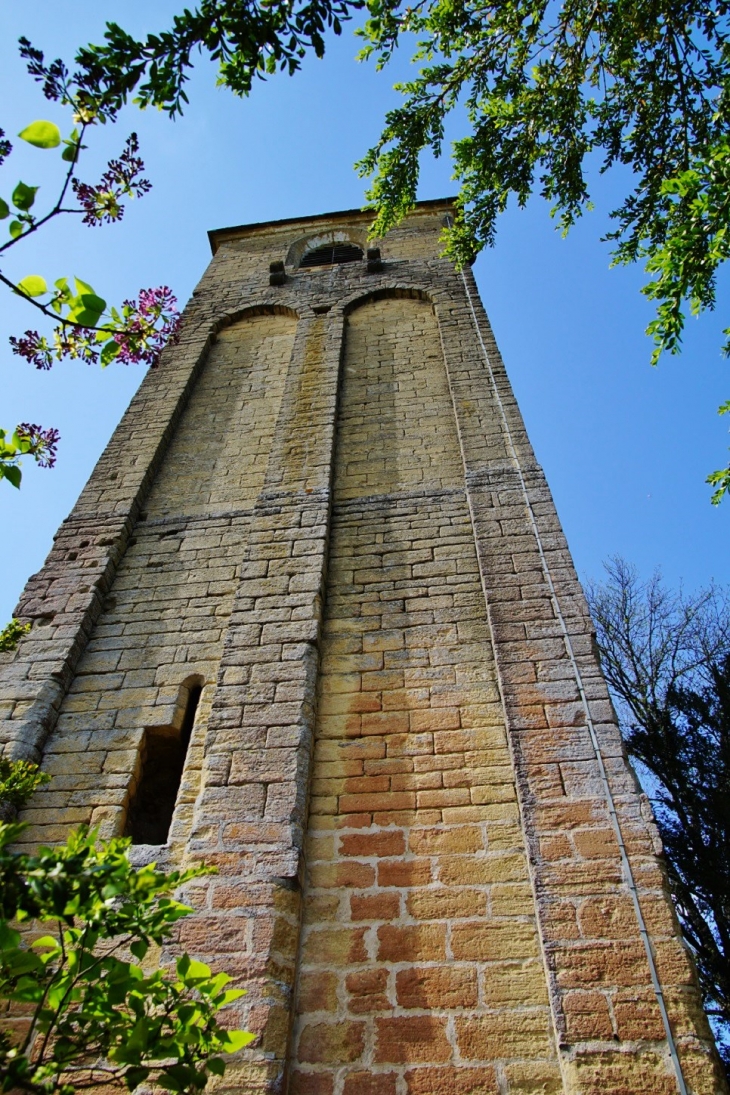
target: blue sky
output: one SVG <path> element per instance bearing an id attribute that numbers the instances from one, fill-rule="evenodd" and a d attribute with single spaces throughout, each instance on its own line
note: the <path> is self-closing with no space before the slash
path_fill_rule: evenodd
<path id="1" fill-rule="evenodd" d="M 603 558 L 620 552 L 646 573 L 659 565 L 668 580 L 696 587 L 712 579 L 727 582 L 730 503 L 711 508 L 705 474 L 727 461 L 728 423 L 716 415 L 717 405 L 730 397 L 730 365 L 719 356 L 720 332 L 728 323 L 728 278 L 721 279 L 718 313 L 690 322 L 683 355 L 649 367 L 650 345 L 643 332 L 652 310 L 640 295 L 641 270 L 609 270 L 609 248 L 598 241 L 607 227 L 606 211 L 619 201 L 625 177 L 594 179 L 597 208 L 563 241 L 539 199 L 502 217 L 496 248 L 479 257 L 474 271 L 539 460 L 545 468 L 581 578 L 599 575 Z M 49 280 L 76 273 L 112 303 L 136 294 L 140 288 L 168 283 L 184 303 L 210 258 L 206 234 L 210 228 L 361 206 L 364 188 L 351 167 L 377 136 L 384 111 L 398 100 L 390 85 L 408 71 L 405 54 L 390 73 L 354 61 L 357 44 L 348 29 L 320 62 L 311 57 L 296 78 L 280 76 L 260 85 L 243 101 L 216 87 L 214 67 L 202 59 L 190 88 L 191 106 L 175 124 L 156 111 L 126 110 L 118 125 L 94 133 L 81 174 L 93 183 L 132 129 L 137 130 L 153 192 L 130 206 L 121 225 L 87 230 L 71 219 L 14 252 L 4 268 L 9 275 L 42 274 Z M 29 574 L 41 567 L 55 529 L 67 514 L 142 376 L 140 367 L 111 367 L 103 372 L 72 362 L 42 374 L 11 354 L 5 339 L 37 323 L 23 301 L 0 297 L 0 334 L 3 401 L 0 426 L 28 420 L 59 427 L 62 437 L 57 468 L 50 472 L 28 467 L 20 493 L 0 482 L 0 618 L 7 619 Z M 12 137 L 32 119 L 48 117 L 70 130 L 68 113 L 46 102 L 18 59 L 13 42 L 24 33 L 50 57 L 71 57 L 77 44 L 101 38 L 104 19 L 115 18 L 132 32 L 163 29 L 176 6 L 167 0 L 129 0 L 120 8 L 80 0 L 72 6 L 38 0 L 31 6 L 3 5 L 0 126 Z M 52 198 L 61 167 L 59 155 L 18 144 L 2 171 L 0 194 L 7 198 L 17 179 L 42 186 L 37 205 Z M 453 194 L 449 157 L 424 159 L 420 199 Z"/>

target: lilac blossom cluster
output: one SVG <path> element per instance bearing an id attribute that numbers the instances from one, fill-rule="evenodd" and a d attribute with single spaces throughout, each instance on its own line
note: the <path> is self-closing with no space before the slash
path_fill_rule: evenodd
<path id="1" fill-rule="evenodd" d="M 51 468 L 56 464 L 57 446 L 60 439 L 60 432 L 54 428 L 44 428 L 36 424 L 22 423 L 16 427 L 17 436 L 22 441 L 29 443 L 28 453 L 33 456 L 40 467 Z"/>
<path id="2" fill-rule="evenodd" d="M 14 353 L 41 370 L 49 370 L 54 362 L 68 358 L 80 360 L 90 364 L 107 363 L 103 357 L 104 347 L 112 341 L 119 346 L 115 358 L 125 364 L 145 364 L 156 367 L 164 346 L 178 342 L 180 320 L 176 298 L 167 285 L 140 291 L 138 302 L 127 300 L 123 305 L 123 317 L 117 325 L 106 323 L 101 327 L 93 329 L 62 322 L 53 330 L 52 342 L 35 330 L 27 330 L 21 338 L 11 336 L 9 340 Z M 100 330 L 109 333 L 106 340 L 97 337 Z"/>
<path id="3" fill-rule="evenodd" d="M 57 59 L 48 66 L 44 65 L 44 56 L 43 52 L 32 46 L 28 38 L 22 37 L 18 40 L 20 44 L 20 57 L 27 61 L 27 69 L 29 73 L 38 82 L 43 83 L 43 92 L 46 98 L 51 101 L 58 101 L 63 99 L 66 93 L 69 77 L 68 70 L 61 60 Z"/>
<path id="4" fill-rule="evenodd" d="M 66 325 L 61 325 L 54 330 L 54 338 L 57 360 L 65 357 L 80 360 L 88 364 L 96 364 L 99 357 L 98 345 L 95 339 L 95 329 Z"/>
<path id="5" fill-rule="evenodd" d="M 22 357 L 38 369 L 47 370 L 51 368 L 54 360 L 53 349 L 44 337 L 34 330 L 26 330 L 22 337 L 10 336 L 9 340 L 13 353 Z"/>
<path id="6" fill-rule="evenodd" d="M 71 74 L 63 61 L 57 59 L 46 66 L 44 59 L 44 53 L 33 46 L 27 38 L 21 37 L 19 41 L 20 55 L 27 63 L 27 69 L 30 75 L 43 86 L 43 94 L 49 101 L 60 101 L 73 104 L 79 112 L 86 112 L 90 121 L 97 117 L 103 121 L 107 120 L 114 121 L 119 110 L 109 102 L 105 102 L 97 83 L 86 73 L 82 71 Z"/>
<path id="7" fill-rule="evenodd" d="M 50 370 L 55 360 L 66 358 L 77 359 L 93 365 L 98 362 L 100 349 L 95 340 L 95 330 L 67 325 L 60 325 L 53 330 L 53 342 L 50 342 L 36 330 L 27 330 L 21 338 L 10 336 L 9 340 L 14 353 L 23 358 L 40 370 Z"/>
<path id="8" fill-rule="evenodd" d="M 120 347 L 117 359 L 126 364 L 142 362 L 152 367 L 157 365 L 162 351 L 167 344 L 173 345 L 178 341 L 180 321 L 176 297 L 167 286 L 140 291 L 138 302 L 124 301 L 125 322 L 123 329 L 114 333 L 114 339 Z"/>
<path id="9" fill-rule="evenodd" d="M 119 159 L 109 161 L 107 169 L 95 187 L 74 178 L 71 184 L 76 197 L 84 212 L 83 223 L 92 226 L 121 220 L 124 213 L 124 207 L 119 201 L 125 195 L 132 197 L 141 197 L 152 188 L 148 180 L 140 177 L 140 173 L 144 170 L 144 163 L 137 154 L 139 147 L 137 135 L 133 132 L 128 138 L 124 150 Z"/>

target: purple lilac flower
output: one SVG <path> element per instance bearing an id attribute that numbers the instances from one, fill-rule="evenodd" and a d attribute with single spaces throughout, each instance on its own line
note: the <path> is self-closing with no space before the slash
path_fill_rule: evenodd
<path id="1" fill-rule="evenodd" d="M 53 330 L 53 343 L 49 343 L 47 339 L 36 331 L 27 330 L 22 338 L 11 336 L 9 340 L 14 353 L 22 357 L 38 369 L 49 371 L 55 360 L 61 360 L 65 357 L 81 360 L 89 364 L 95 364 L 99 361 L 100 348 L 95 341 L 95 332 L 90 329 L 80 328 L 70 325 L 60 325 Z"/>
<path id="2" fill-rule="evenodd" d="M 139 142 L 136 134 L 132 133 L 127 140 L 124 151 L 118 159 L 109 161 L 106 171 L 97 185 L 92 186 L 77 179 L 72 179 L 72 186 L 76 197 L 84 212 L 83 223 L 92 226 L 121 220 L 124 214 L 124 207 L 120 202 L 121 196 L 141 197 L 151 189 L 150 181 L 139 177 L 144 168 L 143 160 L 135 154 L 139 151 Z"/>
<path id="3" fill-rule="evenodd" d="M 156 368 L 165 345 L 178 342 L 180 321 L 176 298 L 166 285 L 157 288 L 141 290 L 138 301 L 128 300 L 123 303 L 124 318 L 119 329 L 104 328 L 119 346 L 117 360 L 124 364 L 142 363 Z M 22 357 L 39 369 L 50 370 L 54 361 L 69 357 L 94 365 L 100 361 L 103 343 L 98 341 L 94 330 L 63 322 L 54 329 L 52 343 L 35 330 L 27 330 L 22 338 L 10 337 L 10 343 L 14 353 Z"/>
<path id="4" fill-rule="evenodd" d="M 43 84 L 43 92 L 46 98 L 52 101 L 59 101 L 64 97 L 66 85 L 68 81 L 68 70 L 59 58 L 46 67 L 44 63 L 44 56 L 43 52 L 32 46 L 27 38 L 21 36 L 19 40 L 20 46 L 20 55 L 27 63 L 27 68 L 30 75 Z"/>
<path id="5" fill-rule="evenodd" d="M 156 368 L 162 351 L 167 344 L 174 344 L 178 341 L 180 321 L 176 298 L 166 285 L 154 289 L 140 290 L 139 302 L 125 301 L 124 308 L 128 313 L 123 330 L 116 333 L 113 337 L 120 347 L 118 360 L 125 364 L 144 363 Z"/>
<path id="6" fill-rule="evenodd" d="M 25 334 L 20 339 L 12 335 L 9 339 L 13 352 L 22 357 L 38 369 L 47 370 L 51 368 L 53 363 L 53 350 L 44 337 L 34 330 L 26 330 Z"/>
<path id="7" fill-rule="evenodd" d="M 16 433 L 21 440 L 29 442 L 30 446 L 28 451 L 42 468 L 52 468 L 55 464 L 57 456 L 57 446 L 60 439 L 60 432 L 54 428 L 44 428 L 36 424 L 22 423 L 17 426 Z"/>
<path id="8" fill-rule="evenodd" d="M 100 350 L 99 345 L 95 341 L 95 331 L 88 328 L 80 328 L 69 325 L 61 325 L 54 330 L 54 337 L 57 358 L 69 357 L 83 361 L 89 364 L 96 364 L 99 359 Z"/>

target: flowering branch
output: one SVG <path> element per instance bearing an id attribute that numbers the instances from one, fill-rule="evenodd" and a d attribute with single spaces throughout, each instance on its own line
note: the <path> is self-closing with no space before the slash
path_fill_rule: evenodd
<path id="1" fill-rule="evenodd" d="M 36 424 L 20 423 L 8 438 L 6 430 L 0 429 L 0 478 L 6 478 L 14 487 L 19 488 L 22 476 L 20 461 L 24 456 L 32 456 L 40 467 L 51 468 L 56 464 L 57 447 L 60 436 L 58 430 L 51 428 L 46 429 Z"/>
<path id="2" fill-rule="evenodd" d="M 83 223 L 91 226 L 122 220 L 125 208 L 120 203 L 120 198 L 124 195 L 131 197 L 141 197 L 152 188 L 149 181 L 139 176 L 144 167 L 144 163 L 136 154 L 139 148 L 137 135 L 133 132 L 127 139 L 124 150 L 119 159 L 109 161 L 108 168 L 95 188 L 73 177 L 71 184 L 75 195 L 84 212 Z"/>
<path id="3" fill-rule="evenodd" d="M 124 300 L 121 310 L 96 311 L 97 303 L 106 309 L 106 303 L 94 294 L 91 287 L 74 279 L 81 292 L 75 297 L 70 294 L 67 279 L 59 279 L 51 308 L 60 301 L 70 309 L 52 333 L 51 340 L 33 330 L 27 330 L 22 338 L 11 336 L 10 341 L 13 352 L 41 370 L 49 370 L 55 361 L 70 358 L 105 367 L 117 357 L 122 364 L 142 363 L 156 368 L 164 346 L 177 343 L 180 319 L 175 297 L 167 286 L 139 291 L 139 300 Z M 80 319 L 94 315 L 96 322 L 88 326 Z"/>
<path id="4" fill-rule="evenodd" d="M 130 134 L 119 157 L 109 161 L 98 183 L 93 185 L 78 178 L 76 172 L 87 129 L 100 121 L 115 120 L 117 112 L 81 78 L 71 77 L 60 59 L 46 66 L 43 53 L 21 38 L 21 51 L 31 75 L 42 84 L 47 99 L 72 107 L 76 126 L 65 140 L 55 122 L 35 121 L 19 134 L 19 138 L 40 149 L 61 149 L 61 157 L 68 165 L 56 202 L 41 217 L 34 211 L 38 187 L 18 181 L 8 201 L 0 196 L 0 221 L 10 219 L 8 226 L 9 239 L 0 244 L 0 256 L 61 214 L 80 214 L 83 224 L 90 227 L 121 221 L 124 214 L 124 198 L 142 198 L 152 187 L 144 175 L 137 134 Z M 117 359 L 124 364 L 142 363 L 155 368 L 165 345 L 178 339 L 179 315 L 175 297 L 167 286 L 140 291 L 138 300 L 125 300 L 120 309 L 109 307 L 90 285 L 78 279 L 59 278 L 50 288 L 42 276 L 31 274 L 16 282 L 0 270 L 0 283 L 24 299 L 55 324 L 48 336 L 29 328 L 23 336 L 9 338 L 13 352 L 39 369 L 48 370 L 56 360 L 75 359 L 104 367 Z M 25 424 L 11 433 L 0 431 L 0 478 L 6 478 L 16 487 L 20 485 L 19 461 L 30 454 L 42 468 L 55 465 L 58 431 Z M 0 128 L 0 167 L 12 151 L 12 145 Z"/>

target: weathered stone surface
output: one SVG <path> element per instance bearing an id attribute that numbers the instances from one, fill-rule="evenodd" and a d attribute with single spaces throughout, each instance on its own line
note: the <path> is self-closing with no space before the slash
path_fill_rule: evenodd
<path id="1" fill-rule="evenodd" d="M 356 212 L 215 233 L 215 257 L 186 310 L 182 340 L 145 379 L 39 574 L 28 583 L 17 612 L 35 625 L 14 656 L 0 655 L 0 743 L 13 754 L 40 757 L 53 779 L 27 810 L 28 842 L 59 840 L 77 822 L 99 823 L 105 833 L 121 831 L 144 764 L 146 730 L 180 733 L 190 686 L 203 687 L 167 846 L 135 848 L 135 862 L 209 862 L 220 872 L 190 888 L 195 915 L 181 922 L 175 944 L 232 973 L 249 991 L 230 1017 L 261 1035 L 226 1074 L 225 1089 L 308 1095 L 456 1095 L 676 1091 L 677 1085 L 630 891 L 634 879 L 690 1089 L 697 1095 L 724 1092 L 691 966 L 681 945 L 656 853 L 656 835 L 627 763 L 592 648 L 590 622 L 546 483 L 534 458 L 473 280 L 439 257 L 439 234 L 448 203 L 424 203 L 381 243 L 383 270 L 369 273 L 366 262 L 298 269 L 307 246 L 344 238 L 365 247 L 367 216 Z M 614 803 L 633 875 L 623 869 L 608 796 Z M 269 286 L 269 263 L 286 261 L 285 284 Z"/>

